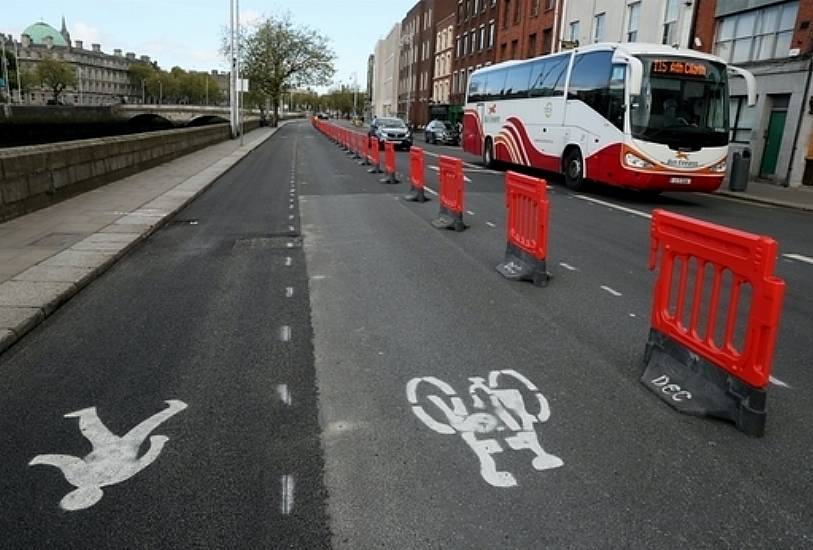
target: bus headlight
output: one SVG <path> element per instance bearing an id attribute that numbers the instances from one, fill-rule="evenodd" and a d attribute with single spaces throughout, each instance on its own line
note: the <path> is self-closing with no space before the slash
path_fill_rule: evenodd
<path id="1" fill-rule="evenodd" d="M 639 169 L 644 169 L 651 168 L 653 165 L 637 156 L 632 153 L 627 153 L 624 157 L 625 163 L 628 166 Z"/>
<path id="2" fill-rule="evenodd" d="M 725 172 L 727 169 L 727 162 L 725 159 L 712 166 L 711 170 L 714 172 L 721 173 Z"/>

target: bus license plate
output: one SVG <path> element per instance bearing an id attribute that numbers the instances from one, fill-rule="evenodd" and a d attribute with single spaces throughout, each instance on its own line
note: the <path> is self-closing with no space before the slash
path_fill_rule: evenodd
<path id="1" fill-rule="evenodd" d="M 673 184 L 687 185 L 691 183 L 691 178 L 683 177 L 671 177 L 669 181 Z"/>

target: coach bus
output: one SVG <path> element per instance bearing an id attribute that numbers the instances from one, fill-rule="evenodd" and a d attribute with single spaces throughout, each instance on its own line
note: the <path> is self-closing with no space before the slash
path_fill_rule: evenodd
<path id="1" fill-rule="evenodd" d="M 699 52 L 660 45 L 637 43 L 602 43 L 528 60 L 504 62 L 477 70 L 470 77 L 464 115 L 463 150 L 482 157 L 485 165 L 491 167 L 497 162 L 528 166 L 564 174 L 565 185 L 578 191 L 587 180 L 654 193 L 665 191 L 713 191 L 719 187 L 725 175 L 729 136 L 728 71 L 744 77 L 750 106 L 756 102 L 755 78 L 747 71 L 728 65 L 720 58 Z"/>

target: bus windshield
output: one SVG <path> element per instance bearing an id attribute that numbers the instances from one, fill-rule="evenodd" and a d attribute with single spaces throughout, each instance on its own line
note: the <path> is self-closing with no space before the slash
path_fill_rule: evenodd
<path id="1" fill-rule="evenodd" d="M 726 70 L 723 65 L 700 59 L 678 58 L 665 58 L 661 56 L 640 56 L 644 69 L 642 92 L 640 96 L 631 98 L 630 120 L 633 138 L 669 145 L 674 148 L 698 149 L 702 147 L 725 146 L 728 142 L 728 110 Z"/>

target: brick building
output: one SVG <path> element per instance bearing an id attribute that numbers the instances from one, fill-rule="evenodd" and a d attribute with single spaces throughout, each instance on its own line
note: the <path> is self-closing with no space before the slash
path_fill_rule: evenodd
<path id="1" fill-rule="evenodd" d="M 434 0 L 420 0 L 409 11 L 401 23 L 401 37 L 399 83 L 398 114 L 409 124 L 418 126 L 425 125 L 428 120 L 428 109 L 432 95 L 435 40 Z"/>
<path id="2" fill-rule="evenodd" d="M 718 55 L 732 64 L 749 70 L 757 78 L 757 105 L 750 107 L 746 104 L 744 80 L 737 78 L 730 78 L 730 120 L 732 153 L 747 148 L 752 154 L 751 173 L 753 177 L 784 185 L 813 184 L 813 122 L 808 103 L 813 92 L 811 85 L 813 42 L 813 0 L 698 0 L 692 33 L 695 48 Z"/>
<path id="3" fill-rule="evenodd" d="M 454 57 L 456 12 L 457 0 L 435 0 L 436 11 L 435 38 L 433 56 L 434 60 L 433 77 L 432 104 L 448 104 L 450 100 L 452 81 L 452 70 Z"/>
<path id="4" fill-rule="evenodd" d="M 455 34 L 455 48 L 452 72 L 452 84 L 451 103 L 464 104 L 467 83 L 472 72 L 481 67 L 490 65 L 496 61 L 496 56 L 498 7 L 500 3 L 496 0 L 458 0 L 457 7 Z"/>
<path id="5" fill-rule="evenodd" d="M 497 26 L 497 39 L 498 47 L 496 61 L 500 62 L 505 60 L 530 58 L 551 53 L 556 49 L 560 32 L 558 26 L 561 15 L 563 0 L 502 0 L 499 4 Z"/>

